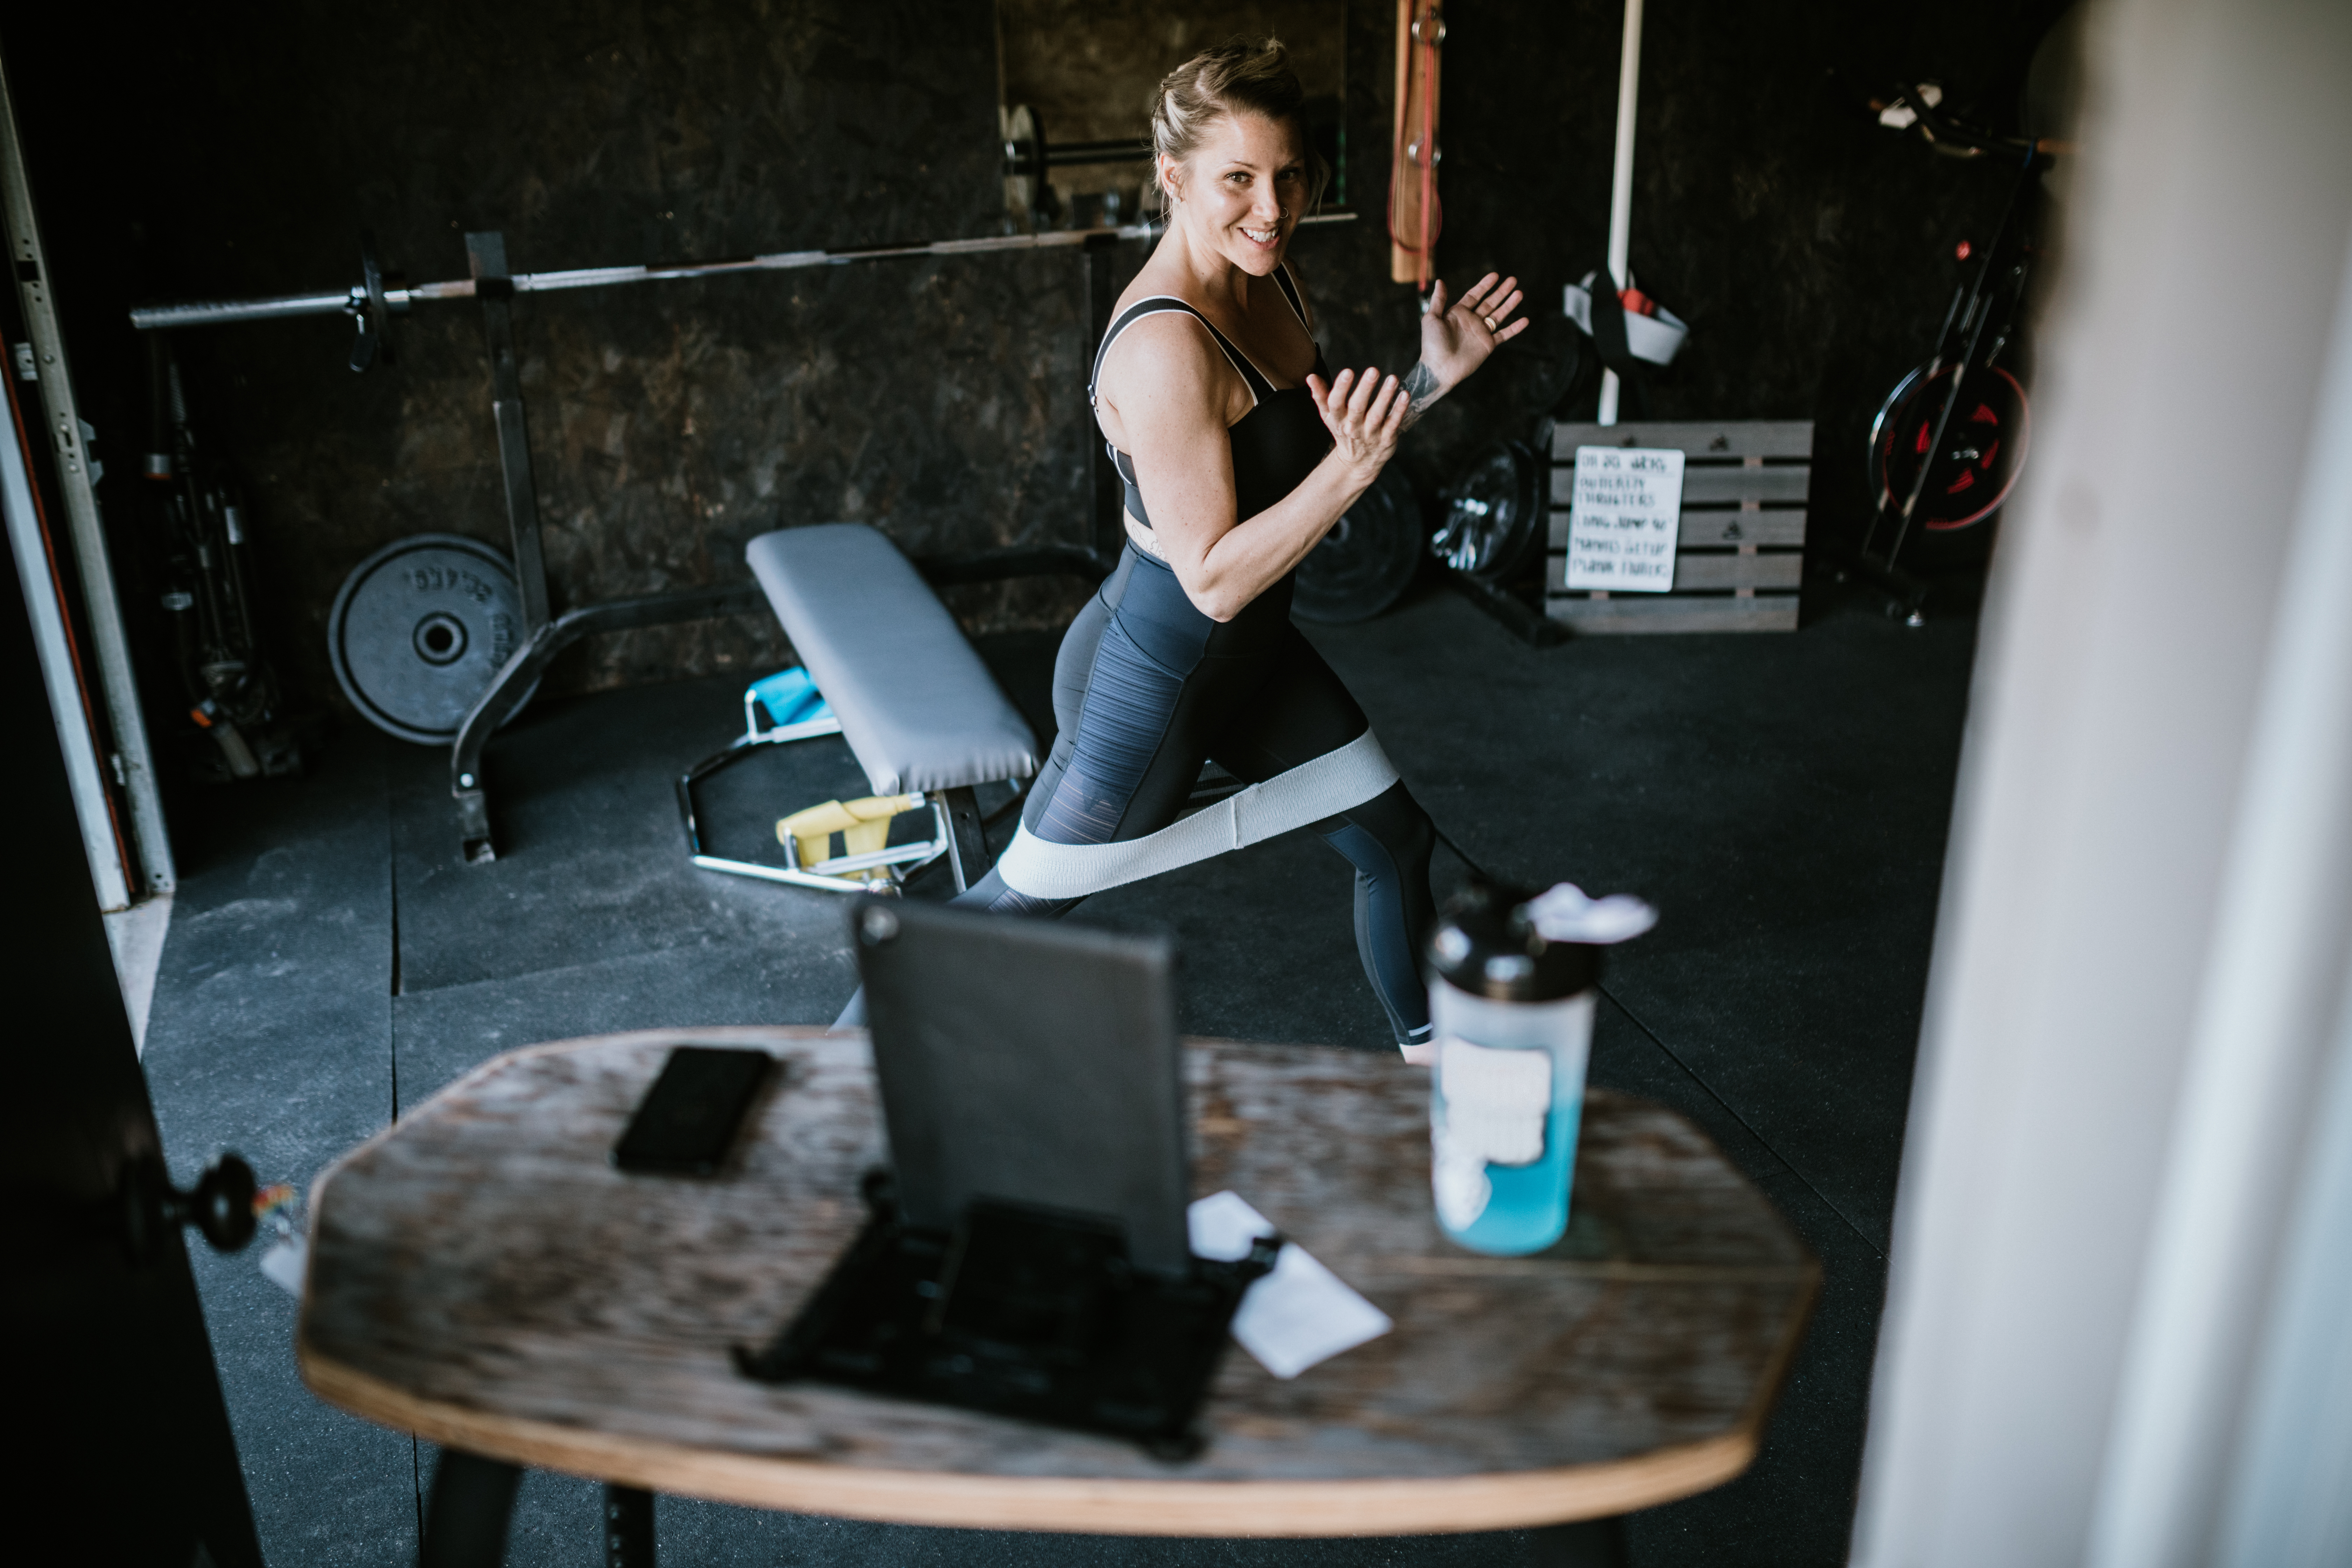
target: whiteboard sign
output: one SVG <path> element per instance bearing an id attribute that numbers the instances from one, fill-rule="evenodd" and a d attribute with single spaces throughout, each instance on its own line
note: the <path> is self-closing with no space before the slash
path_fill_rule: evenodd
<path id="1" fill-rule="evenodd" d="M 1685 459 L 1682 450 L 1580 446 L 1577 452 L 1564 586 L 1570 590 L 1663 593 L 1673 587 Z"/>

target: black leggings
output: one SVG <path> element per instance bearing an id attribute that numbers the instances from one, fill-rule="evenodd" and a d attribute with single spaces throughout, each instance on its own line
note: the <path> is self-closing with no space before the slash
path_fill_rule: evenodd
<path id="1" fill-rule="evenodd" d="M 1059 734 L 1022 814 L 1030 834 L 1054 843 L 1095 844 L 1137 838 L 1176 821 L 1206 760 L 1247 784 L 1259 783 L 1359 739 L 1370 724 L 1344 686 L 1288 618 L 1290 583 L 1286 578 L 1228 623 L 1214 623 L 1190 604 L 1170 567 L 1129 547 L 1117 570 L 1073 622 L 1057 656 L 1054 696 Z M 1402 782 L 1312 827 L 1356 868 L 1354 922 L 1360 957 L 1401 1045 L 1426 1041 L 1430 1024 L 1416 949 L 1433 915 L 1428 876 L 1434 829 Z M 952 902 L 1003 912 L 1059 916 L 1082 900 L 1037 899 L 1010 889 L 994 870 Z"/>

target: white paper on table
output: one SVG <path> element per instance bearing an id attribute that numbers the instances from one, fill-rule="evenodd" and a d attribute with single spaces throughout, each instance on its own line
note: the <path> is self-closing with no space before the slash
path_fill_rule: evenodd
<path id="1" fill-rule="evenodd" d="M 1285 1243 L 1271 1271 L 1251 1285 L 1232 1321 L 1231 1333 L 1272 1375 L 1287 1380 L 1332 1356 L 1389 1331 L 1393 1325 L 1388 1317 L 1296 1243 Z M 1225 1191 L 1192 1202 L 1188 1210 L 1191 1251 L 1203 1258 L 1235 1260 L 1246 1257 L 1255 1237 L 1273 1234 L 1276 1227 L 1234 1192 Z"/>
<path id="2" fill-rule="evenodd" d="M 299 1236 L 291 1236 L 280 1239 L 261 1257 L 259 1263 L 260 1271 L 274 1283 L 298 1298 L 302 1295 L 307 1267 L 307 1240 Z"/>

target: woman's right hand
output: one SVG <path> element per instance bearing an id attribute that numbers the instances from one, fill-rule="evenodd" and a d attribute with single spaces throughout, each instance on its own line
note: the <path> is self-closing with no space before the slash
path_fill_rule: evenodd
<path id="1" fill-rule="evenodd" d="M 1393 374 L 1383 378 L 1376 368 L 1360 373 L 1347 369 L 1328 384 L 1312 374 L 1306 384 L 1334 441 L 1334 456 L 1355 473 L 1360 485 L 1367 488 L 1394 453 L 1410 401 Z"/>

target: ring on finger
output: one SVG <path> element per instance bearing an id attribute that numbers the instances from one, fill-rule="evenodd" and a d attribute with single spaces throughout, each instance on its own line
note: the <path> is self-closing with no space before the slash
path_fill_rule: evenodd
<path id="1" fill-rule="evenodd" d="M 1486 328 L 1491 332 L 1496 331 L 1497 326 L 1496 318 L 1492 315 L 1486 315 L 1482 318 Z"/>

